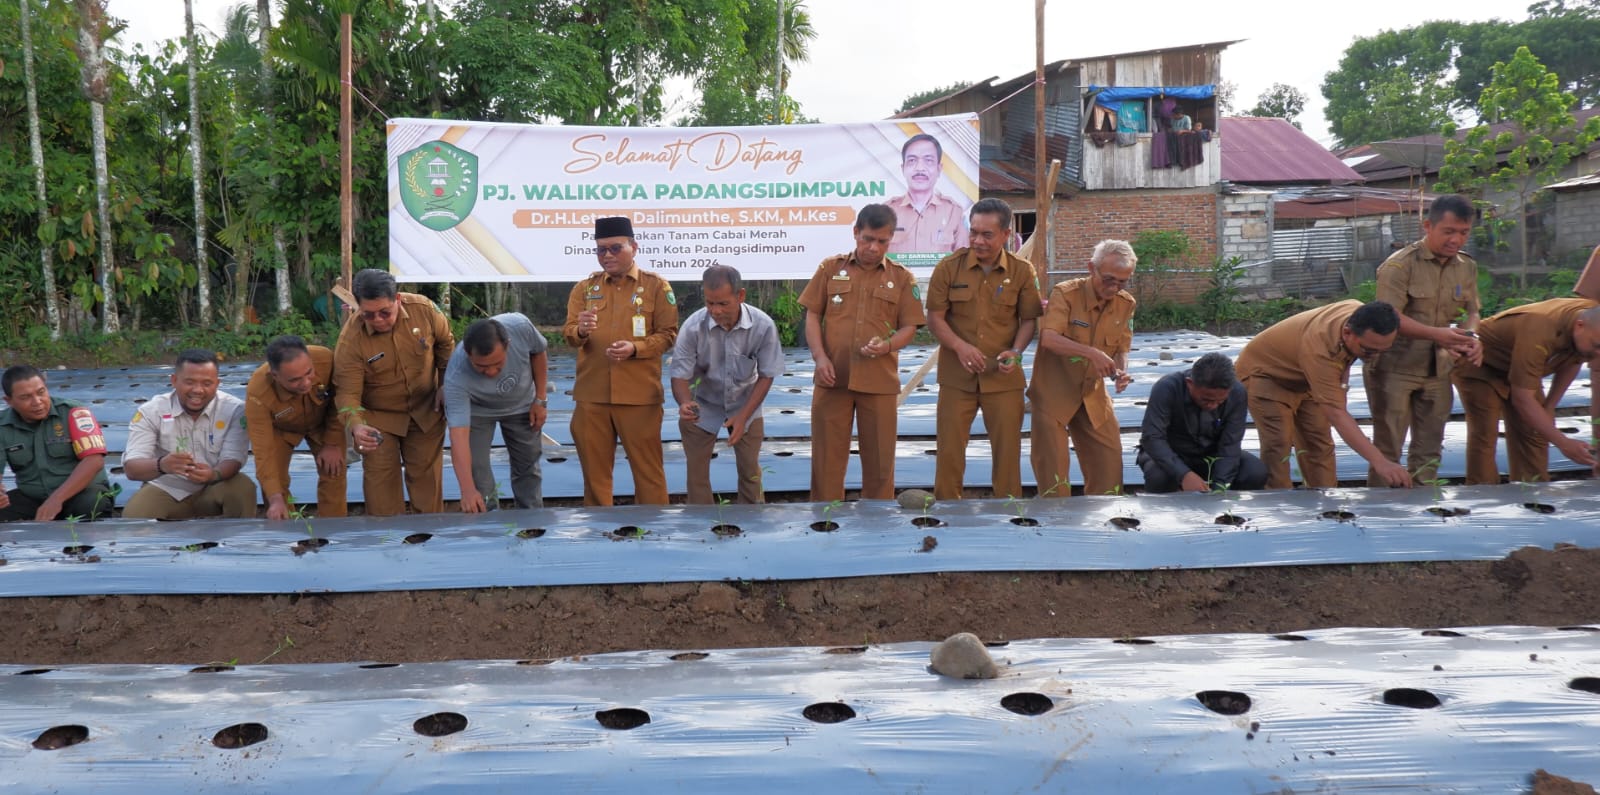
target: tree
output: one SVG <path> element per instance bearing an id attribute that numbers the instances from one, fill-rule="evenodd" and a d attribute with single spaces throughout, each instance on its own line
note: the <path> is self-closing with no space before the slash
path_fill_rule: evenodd
<path id="1" fill-rule="evenodd" d="M 1512 60 L 1519 46 L 1527 46 L 1547 68 L 1559 75 L 1561 89 L 1576 96 L 1579 108 L 1600 104 L 1600 52 L 1591 44 L 1600 39 L 1600 4 L 1591 0 L 1568 6 L 1558 0 L 1544 0 L 1529 7 L 1529 18 L 1516 24 L 1497 20 L 1465 26 L 1453 65 L 1457 73 L 1454 83 L 1458 109 L 1470 112 L 1477 111 L 1477 101 L 1492 78 L 1493 64 Z"/>
<path id="2" fill-rule="evenodd" d="M 946 86 L 920 91 L 909 96 L 902 102 L 896 113 L 903 112 L 913 109 L 929 102 L 957 92 L 963 90 L 973 84 L 969 82 L 957 82 Z"/>
<path id="3" fill-rule="evenodd" d="M 77 49 L 81 65 L 81 87 L 90 104 L 96 189 L 97 224 L 95 241 L 99 254 L 97 277 L 102 305 L 102 327 L 105 334 L 113 334 L 121 330 L 116 300 L 116 277 L 113 250 L 115 242 L 110 221 L 110 172 L 107 164 L 105 108 L 108 98 L 108 67 L 104 47 L 107 38 L 115 33 L 108 23 L 104 0 L 74 0 L 78 16 Z"/>
<path id="4" fill-rule="evenodd" d="M 714 126 L 793 123 L 802 117 L 799 105 L 786 92 L 791 71 L 788 64 L 809 60 L 809 44 L 817 36 L 809 14 L 800 0 L 752 0 L 745 20 L 746 27 L 742 36 L 728 41 L 729 51 L 719 54 L 699 82 L 701 99 L 686 123 L 692 126 Z M 781 4 L 784 15 L 782 30 L 783 69 L 781 77 L 777 76 L 776 13 Z"/>
<path id="5" fill-rule="evenodd" d="M 203 145 L 204 138 L 200 113 L 199 54 L 200 46 L 195 36 L 193 18 L 193 0 L 184 0 L 185 28 L 188 47 L 189 115 L 189 142 L 191 166 L 195 247 L 195 266 L 198 273 L 198 316 L 201 327 L 208 326 L 211 318 L 210 277 L 207 261 Z"/>
<path id="6" fill-rule="evenodd" d="M 21 30 L 30 151 L 35 177 L 38 229 L 42 231 L 49 219 L 45 164 L 42 145 L 30 21 L 32 0 L 20 0 Z M 55 270 L 50 246 L 42 243 L 39 247 L 42 272 L 42 284 L 51 340 L 59 340 L 61 336 L 61 315 L 56 290 Z"/>
<path id="7" fill-rule="evenodd" d="M 1303 112 L 1307 97 L 1298 88 L 1282 83 L 1275 83 L 1260 94 L 1256 106 L 1244 114 L 1248 116 L 1281 118 L 1287 120 L 1297 128 L 1301 128 L 1298 116 Z"/>
<path id="8" fill-rule="evenodd" d="M 1432 22 L 1398 31 L 1386 30 L 1372 37 L 1358 39 L 1347 49 L 1337 68 L 1326 76 L 1320 89 L 1327 100 L 1326 115 L 1338 145 L 1346 147 L 1370 142 L 1434 133 L 1450 114 L 1451 104 L 1457 97 L 1446 78 L 1452 66 L 1450 58 L 1462 36 L 1462 24 L 1454 22 Z"/>
<path id="9" fill-rule="evenodd" d="M 1465 193 L 1482 202 L 1485 193 L 1510 191 L 1515 201 L 1507 210 L 1521 222 L 1504 222 L 1505 227 L 1515 223 L 1522 229 L 1520 252 L 1522 283 L 1526 284 L 1531 241 L 1526 233 L 1533 203 L 1542 187 L 1555 179 L 1564 167 L 1587 150 L 1588 146 L 1600 137 L 1600 117 L 1591 118 L 1581 129 L 1571 111 L 1577 100 L 1571 93 L 1562 91 L 1559 77 L 1545 68 L 1527 47 L 1519 47 L 1511 62 L 1494 64 L 1493 77 L 1479 104 L 1480 117 L 1506 120 L 1511 128 L 1495 134 L 1490 125 L 1479 125 L 1457 139 L 1454 122 L 1445 125 L 1445 158 L 1435 190 Z"/>

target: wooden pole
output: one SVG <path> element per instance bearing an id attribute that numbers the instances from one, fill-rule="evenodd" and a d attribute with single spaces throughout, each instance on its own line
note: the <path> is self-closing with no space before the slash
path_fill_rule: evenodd
<path id="1" fill-rule="evenodd" d="M 1032 260 L 1045 277 L 1044 288 L 1048 288 L 1048 273 L 1050 265 L 1047 249 L 1041 247 L 1047 238 L 1049 204 L 1054 192 L 1053 185 L 1047 178 L 1046 116 L 1045 112 L 1046 96 L 1044 49 L 1045 23 L 1045 0 L 1035 0 L 1036 29 L 1036 82 L 1034 87 L 1035 117 L 1035 173 L 1036 187 L 1035 210 L 1035 226 L 1032 236 L 1040 239 L 1040 244 L 1034 247 L 1035 256 Z"/>
<path id="2" fill-rule="evenodd" d="M 340 197 L 341 227 L 341 264 L 342 284 L 348 288 L 353 286 L 352 272 L 353 264 L 353 231 L 352 164 L 353 157 L 352 84 L 352 14 L 341 14 L 341 67 L 340 164 L 341 174 Z"/>

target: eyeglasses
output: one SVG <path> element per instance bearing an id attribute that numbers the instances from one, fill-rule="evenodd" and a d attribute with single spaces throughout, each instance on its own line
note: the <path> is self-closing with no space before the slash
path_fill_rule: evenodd
<path id="1" fill-rule="evenodd" d="M 627 244 L 616 243 L 618 244 L 601 245 L 595 246 L 594 253 L 597 257 L 608 254 L 615 256 L 621 253 L 627 246 Z"/>
<path id="2" fill-rule="evenodd" d="M 361 311 L 360 316 L 365 320 L 370 320 L 387 319 L 394 314 L 394 307 L 373 311 Z"/>

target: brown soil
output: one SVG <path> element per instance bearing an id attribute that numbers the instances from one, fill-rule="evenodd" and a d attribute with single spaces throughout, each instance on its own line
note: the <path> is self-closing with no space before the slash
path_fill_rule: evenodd
<path id="1" fill-rule="evenodd" d="M 380 661 L 405 662 L 459 659 L 538 659 L 628 650 L 795 646 L 846 646 L 887 642 L 941 640 L 960 631 L 977 631 L 987 640 L 1045 637 L 1119 637 L 1207 633 L 1275 633 L 1353 626 L 1433 628 L 1496 624 L 1558 626 L 1596 622 L 1593 594 L 1600 592 L 1600 551 L 1566 547 L 1554 551 L 1528 548 L 1493 563 L 1437 563 L 1133 572 L 956 573 L 774 582 L 724 582 L 265 596 L 96 596 L 0 599 L 7 627 L 0 645 L 0 662 L 45 666 L 70 663 L 215 663 Z"/>
<path id="2" fill-rule="evenodd" d="M 1536 771 L 1532 778 L 1533 786 L 1531 791 L 1532 795 L 1596 795 L 1596 790 L 1591 786 L 1573 781 L 1563 777 L 1551 774 L 1541 769 Z"/>

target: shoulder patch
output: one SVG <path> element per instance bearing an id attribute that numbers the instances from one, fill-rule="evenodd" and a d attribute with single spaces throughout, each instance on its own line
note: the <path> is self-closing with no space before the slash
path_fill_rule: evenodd
<path id="1" fill-rule="evenodd" d="M 914 299 L 921 300 L 920 289 L 914 280 L 911 284 L 911 291 Z"/>
<path id="2" fill-rule="evenodd" d="M 138 410 L 137 409 L 131 420 L 129 424 L 136 424 L 140 422 L 143 418 L 142 411 Z"/>

